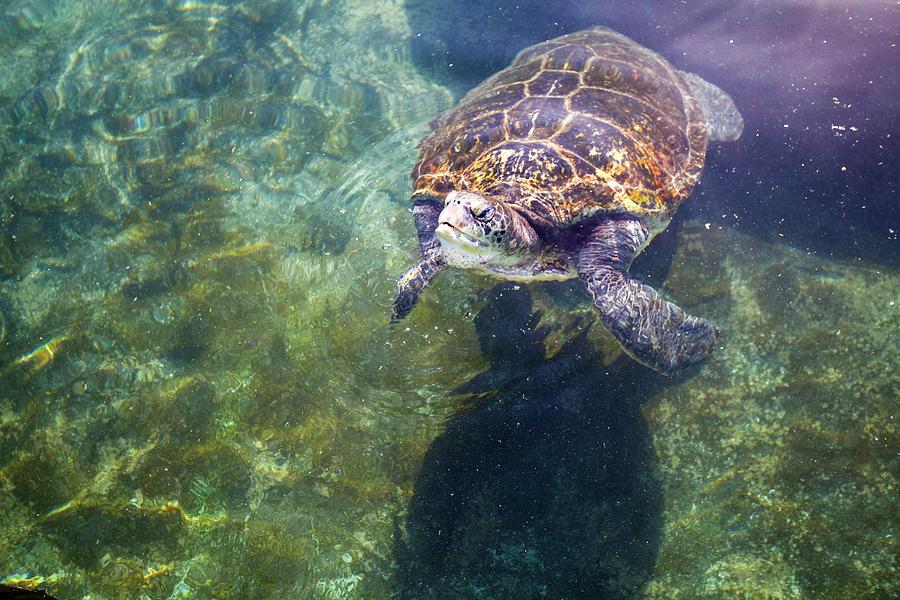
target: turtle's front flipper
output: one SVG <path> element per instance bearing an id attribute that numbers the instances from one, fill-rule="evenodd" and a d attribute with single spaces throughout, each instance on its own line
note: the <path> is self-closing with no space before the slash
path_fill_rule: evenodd
<path id="1" fill-rule="evenodd" d="M 422 198 L 414 201 L 412 207 L 414 219 L 418 234 L 421 261 L 407 270 L 400 278 L 397 283 L 397 295 L 392 306 L 392 312 L 391 323 L 396 323 L 408 315 L 418 301 L 420 293 L 446 265 L 435 231 L 438 225 L 438 217 L 443 207 L 435 198 Z"/>
<path id="2" fill-rule="evenodd" d="M 408 315 L 418 301 L 420 293 L 445 266 L 442 256 L 438 253 L 434 253 L 407 270 L 399 279 L 397 285 L 398 291 L 392 306 L 391 323 L 396 323 Z"/>
<path id="3" fill-rule="evenodd" d="M 704 360 L 712 350 L 718 335 L 717 329 L 704 319 L 688 315 L 679 307 L 663 299 L 656 290 L 631 278 L 626 272 L 632 260 L 647 239 L 648 231 L 644 224 L 634 219 L 619 219 L 602 222 L 591 231 L 574 257 L 579 276 L 586 286 L 605 326 L 621 344 L 627 353 L 640 362 L 669 375 Z"/>

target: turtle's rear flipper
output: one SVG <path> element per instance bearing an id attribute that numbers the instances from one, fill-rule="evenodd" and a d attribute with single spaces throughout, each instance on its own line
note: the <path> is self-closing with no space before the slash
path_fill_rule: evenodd
<path id="1" fill-rule="evenodd" d="M 628 354 L 640 362 L 661 372 L 670 375 L 704 360 L 713 350 L 719 331 L 705 319 L 688 315 L 679 307 L 663 299 L 656 290 L 631 278 L 626 271 L 637 249 L 641 248 L 647 238 L 647 228 L 639 220 L 612 220 L 599 224 L 589 235 L 584 245 L 575 256 L 576 267 L 591 296 L 604 324 Z"/>
<path id="2" fill-rule="evenodd" d="M 586 278 L 582 276 L 606 327 L 617 339 L 628 354 L 640 362 L 668 375 L 672 375 L 704 360 L 713 349 L 718 335 L 718 330 L 705 319 L 688 315 L 676 305 L 666 301 L 651 287 L 629 278 L 625 273 L 611 268 L 596 271 Z"/>
<path id="3" fill-rule="evenodd" d="M 690 88 L 692 94 L 700 104 L 709 126 L 709 135 L 711 140 L 718 141 L 733 141 L 738 139 L 742 132 L 744 124 L 743 119 L 734 102 L 728 94 L 718 87 L 706 81 L 697 75 L 681 71 L 682 76 Z"/>

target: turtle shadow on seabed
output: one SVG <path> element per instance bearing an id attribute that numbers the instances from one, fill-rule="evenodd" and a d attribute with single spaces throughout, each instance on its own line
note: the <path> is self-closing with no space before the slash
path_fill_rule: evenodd
<path id="1" fill-rule="evenodd" d="M 656 455 L 640 409 L 641 400 L 666 379 L 638 365 L 628 365 L 611 376 L 584 333 L 569 342 L 553 358 L 545 359 L 544 340 L 548 331 L 536 326 L 541 315 L 534 313 L 529 292 L 504 283 L 490 293 L 495 299 L 475 317 L 482 351 L 491 358 L 491 368 L 457 390 L 477 395 L 476 409 L 453 418 L 426 454 L 405 519 L 398 518 L 396 555 L 400 598 L 631 598 L 639 596 L 654 567 L 662 533 L 663 492 Z"/>

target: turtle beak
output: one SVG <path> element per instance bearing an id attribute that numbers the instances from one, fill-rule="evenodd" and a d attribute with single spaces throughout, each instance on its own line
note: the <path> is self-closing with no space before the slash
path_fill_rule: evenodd
<path id="1" fill-rule="evenodd" d="M 456 205 L 448 205 L 439 216 L 438 223 L 435 233 L 443 242 L 467 247 L 476 248 L 482 245 L 479 240 L 469 233 L 474 225 L 474 220 L 471 215 L 466 209 Z"/>
<path id="2" fill-rule="evenodd" d="M 478 248 L 484 245 L 483 243 L 471 235 L 447 223 L 441 223 L 435 230 L 436 235 L 443 241 L 458 245 L 474 248 Z"/>
<path id="3" fill-rule="evenodd" d="M 479 218 L 483 219 L 486 213 L 495 210 L 491 202 L 474 193 L 453 191 L 448 195 L 446 204 L 438 219 L 438 226 L 435 231 L 436 235 L 444 242 L 473 250 L 477 248 L 482 249 L 488 245 L 484 239 L 484 227 Z"/>
<path id="4" fill-rule="evenodd" d="M 445 206 L 438 219 L 439 226 L 436 232 L 440 235 L 442 230 L 446 232 L 448 227 L 454 230 L 465 232 L 471 237 L 480 229 L 476 216 L 484 213 L 490 205 L 488 201 L 476 194 L 455 191 L 448 194 Z"/>
<path id="5" fill-rule="evenodd" d="M 447 204 L 438 217 L 439 226 L 448 225 L 456 229 L 468 229 L 474 225 L 474 218 L 467 206 L 458 201 L 454 201 Z"/>

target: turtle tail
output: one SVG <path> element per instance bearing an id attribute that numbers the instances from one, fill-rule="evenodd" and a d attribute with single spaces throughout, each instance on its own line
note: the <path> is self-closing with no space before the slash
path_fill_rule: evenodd
<path id="1" fill-rule="evenodd" d="M 726 92 L 695 74 L 681 71 L 681 74 L 688 86 L 692 95 L 699 103 L 709 126 L 709 136 L 712 141 L 735 141 L 740 137 L 744 125 L 744 121 L 733 100 Z"/>

